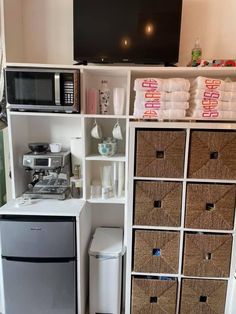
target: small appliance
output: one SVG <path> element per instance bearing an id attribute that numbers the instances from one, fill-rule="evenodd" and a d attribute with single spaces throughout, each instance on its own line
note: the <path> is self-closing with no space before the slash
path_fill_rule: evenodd
<path id="1" fill-rule="evenodd" d="M 28 173 L 30 171 L 30 181 L 28 184 L 28 189 L 23 196 L 31 198 L 50 198 L 63 200 L 69 195 L 70 191 L 70 176 L 71 170 L 70 155 L 70 151 L 62 151 L 57 153 L 53 153 L 48 151 L 41 151 L 39 152 L 34 150 L 23 155 L 23 165 Z M 43 143 L 38 144 L 42 149 Z M 33 146 L 30 143 L 29 146 Z"/>
<path id="2" fill-rule="evenodd" d="M 1 247 L 2 278 L 4 293 L 5 314 L 66 314 L 74 314 L 78 313 L 77 300 L 77 271 L 76 266 L 77 262 L 76 241 L 76 222 L 74 217 L 43 216 L 19 215 L 1 215 L 0 220 Z"/>
<path id="3" fill-rule="evenodd" d="M 44 68 L 28 68 L 8 67 L 5 69 L 6 89 L 7 107 L 12 110 L 27 111 L 61 112 L 66 112 L 71 113 L 73 112 L 80 113 L 80 74 L 79 70 L 58 69 Z"/>

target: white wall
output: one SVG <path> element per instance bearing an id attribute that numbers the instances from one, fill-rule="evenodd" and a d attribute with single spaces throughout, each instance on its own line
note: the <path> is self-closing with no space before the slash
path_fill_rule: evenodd
<path id="1" fill-rule="evenodd" d="M 73 58 L 73 0 L 21 0 L 24 2 L 23 21 L 24 45 L 24 52 L 26 60 L 30 62 L 37 62 L 43 59 L 45 63 L 72 64 Z M 30 24 L 32 27 L 28 28 Z"/>
<path id="2" fill-rule="evenodd" d="M 6 39 L 7 51 L 7 61 L 22 61 L 48 63 L 69 64 L 73 64 L 73 0 L 4 0 L 5 8 Z M 181 65 L 185 65 L 189 62 L 191 54 L 191 50 L 194 44 L 196 37 L 199 37 L 203 51 L 203 58 L 207 59 L 224 58 L 236 58 L 236 42 L 234 39 L 236 32 L 236 0 L 183 0 L 182 28 L 181 33 L 179 63 Z"/>
<path id="3" fill-rule="evenodd" d="M 2 30 L 2 32 L 5 32 L 5 37 L 3 33 L 1 37 L 5 38 L 5 44 L 7 48 L 7 59 L 14 61 L 18 58 L 18 62 L 24 61 L 22 39 L 23 35 L 22 30 L 22 4 L 21 0 L 11 0 L 3 1 L 4 8 L 4 12 L 3 9 L 1 13 L 5 26 Z M 3 18 L 4 13 L 4 19 Z"/>
<path id="4" fill-rule="evenodd" d="M 4 5 L 4 13 L 6 52 L 6 62 L 21 62 L 44 63 L 67 64 L 73 64 L 73 0 L 1 0 Z"/>
<path id="5" fill-rule="evenodd" d="M 182 65 L 186 65 L 189 61 L 191 56 L 191 50 L 194 45 L 195 39 L 199 36 L 203 52 L 203 59 L 232 58 L 236 59 L 236 43 L 235 39 L 236 29 L 236 0 L 183 0 L 182 25 L 180 47 L 179 63 Z"/>

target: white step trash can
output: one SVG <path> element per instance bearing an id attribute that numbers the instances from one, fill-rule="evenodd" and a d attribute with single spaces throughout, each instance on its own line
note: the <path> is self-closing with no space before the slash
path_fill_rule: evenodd
<path id="1" fill-rule="evenodd" d="M 123 243 L 123 228 L 104 228 L 100 227 L 96 229 L 92 239 L 89 251 L 90 268 L 89 283 L 90 281 L 89 296 L 89 314 L 121 314 L 121 297 L 122 275 L 122 255 L 124 254 Z"/>

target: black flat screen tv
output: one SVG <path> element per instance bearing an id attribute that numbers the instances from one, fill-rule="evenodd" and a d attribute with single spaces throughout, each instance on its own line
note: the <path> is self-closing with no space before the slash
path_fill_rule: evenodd
<path id="1" fill-rule="evenodd" d="M 178 61 L 181 20 L 182 6 L 182 0 L 87 0 L 74 0 L 74 60 L 78 62 L 107 63 L 135 63 L 144 64 L 175 63 Z"/>

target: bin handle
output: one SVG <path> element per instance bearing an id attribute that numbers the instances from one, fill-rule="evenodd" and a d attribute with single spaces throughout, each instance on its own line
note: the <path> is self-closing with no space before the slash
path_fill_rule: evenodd
<path id="1" fill-rule="evenodd" d="M 93 256 L 97 259 L 105 259 L 103 260 L 117 259 L 119 257 L 124 255 L 126 251 L 126 247 L 123 247 L 123 248 L 120 255 L 116 256 L 102 255 L 98 255 L 94 254 L 96 255 L 91 254 L 91 256 Z"/>

